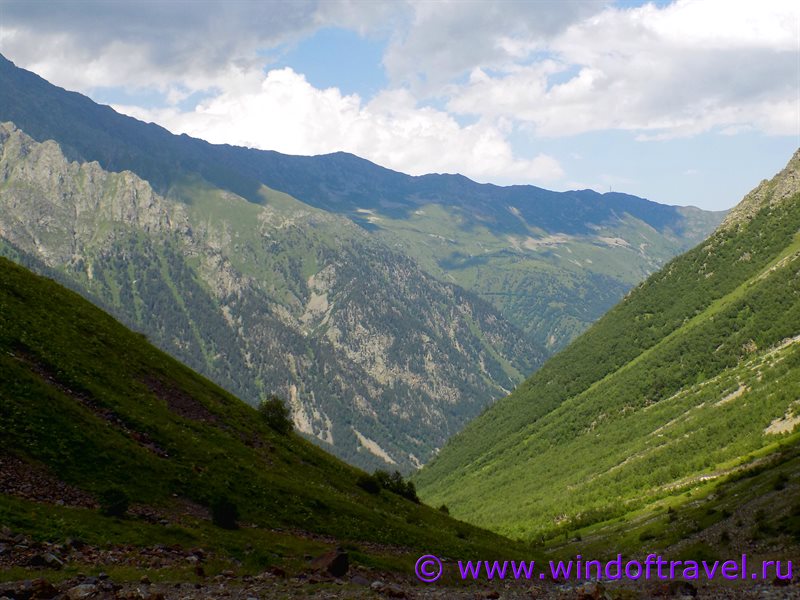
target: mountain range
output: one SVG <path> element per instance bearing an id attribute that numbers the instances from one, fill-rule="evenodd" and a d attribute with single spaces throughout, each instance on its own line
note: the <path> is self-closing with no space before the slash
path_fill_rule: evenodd
<path id="1" fill-rule="evenodd" d="M 614 524 L 619 528 L 702 498 L 723 498 L 718 485 L 778 462 L 783 452 L 796 454 L 800 417 L 800 150 L 782 172 L 750 192 L 706 241 L 668 264 L 637 287 L 568 348 L 546 362 L 540 370 L 451 439 L 441 453 L 417 475 L 416 481 L 426 501 L 447 503 L 454 515 L 518 538 L 549 540 L 584 534 Z M 785 504 L 772 503 L 768 520 L 776 529 L 781 519 L 793 519 L 794 545 L 800 540 L 791 498 L 797 499 L 796 463 L 780 476 L 773 470 L 775 493 L 791 484 Z M 640 529 L 650 542 L 657 535 Z M 658 535 L 670 537 L 670 530 L 662 528 Z"/>
<path id="2" fill-rule="evenodd" d="M 6 588 L 5 582 L 30 569 L 49 572 L 53 581 L 69 579 L 68 587 L 84 585 L 69 596 L 114 598 L 146 596 L 116 594 L 120 587 L 99 589 L 111 577 L 119 581 L 139 572 L 156 581 L 173 578 L 208 585 L 204 592 L 195 592 L 193 583 L 179 593 L 219 597 L 221 579 L 226 590 L 237 583 L 234 577 L 247 575 L 251 586 L 269 586 L 268 597 L 303 597 L 302 582 L 288 583 L 288 575 L 316 573 L 307 595 L 317 594 L 319 583 L 332 584 L 334 575 L 406 570 L 422 552 L 435 552 L 443 556 L 482 553 L 504 556 L 524 556 L 524 546 L 449 517 L 441 511 L 420 504 L 406 488 L 386 486 L 296 435 L 168 356 L 75 293 L 0 257 L 0 471 L 0 589 L 9 598 L 53 598 L 57 592 L 37 581 L 38 590 Z M 171 585 L 168 598 L 179 592 Z M 311 563 L 306 555 L 322 560 Z"/>
<path id="3" fill-rule="evenodd" d="M 800 149 L 774 179 L 764 181 L 726 215 L 661 205 L 623 194 L 482 185 L 455 175 L 406 176 L 343 153 L 308 158 L 211 144 L 131 119 L 50 84 L 0 58 L 0 401 L 0 596 L 27 599 L 111 594 L 115 597 L 254 597 L 499 597 L 496 587 L 457 580 L 454 560 L 641 557 L 657 552 L 678 560 L 787 559 L 800 551 Z M 631 598 L 698 595 L 698 588 L 684 582 L 625 582 L 613 589 L 602 582 L 551 582 L 545 577 L 502 587 L 503 597 Z M 438 585 L 409 589 L 418 556 L 439 555 L 450 572 Z M 793 597 L 797 584 L 777 577 L 736 591 L 736 597 Z M 710 581 L 699 595 L 730 598 L 728 582 Z"/>
<path id="4" fill-rule="evenodd" d="M 395 466 L 406 472 L 423 464 L 464 424 L 538 368 L 546 356 L 564 346 L 639 281 L 671 257 L 700 241 L 720 220 L 723 214 L 661 205 L 631 196 L 583 191 L 557 193 L 530 186 L 502 187 L 478 184 L 457 175 L 406 176 L 344 153 L 309 158 L 207 143 L 123 116 L 78 94 L 61 90 L 0 56 L 0 121 L 4 121 L 0 199 L 0 246 L 5 255 L 54 276 L 148 336 L 162 348 L 252 404 L 275 392 L 288 400 L 298 429 L 344 459 L 365 467 Z"/>

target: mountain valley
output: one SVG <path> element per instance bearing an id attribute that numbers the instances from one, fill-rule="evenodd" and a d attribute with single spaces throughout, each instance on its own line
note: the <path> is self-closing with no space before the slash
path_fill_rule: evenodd
<path id="1" fill-rule="evenodd" d="M 707 497 L 719 505 L 730 482 L 757 474 L 766 465 L 773 465 L 769 479 L 790 490 L 769 515 L 774 521 L 795 519 L 798 486 L 792 465 L 782 475 L 775 465 L 797 453 L 800 382 L 800 266 L 800 150 L 783 171 L 749 193 L 705 243 L 675 259 L 628 294 L 624 300 L 517 389 L 467 426 L 416 477 L 423 498 L 432 503 L 446 502 L 453 514 L 514 537 L 547 542 L 610 528 L 620 536 L 631 527 L 630 518 L 648 521 L 649 516 Z M 668 527 L 655 533 L 642 530 L 636 545 L 664 543 L 673 534 Z M 786 530 L 793 548 L 799 541 L 796 524 Z M 757 493 L 745 487 L 741 497 Z M 502 497 L 490 493 L 503 488 Z"/>
<path id="2" fill-rule="evenodd" d="M 0 252 L 66 284 L 146 335 L 158 346 L 252 404 L 274 393 L 289 401 L 297 430 L 344 459 L 366 468 L 393 467 L 407 473 L 427 462 L 466 422 L 509 391 L 617 301 L 632 286 L 672 256 L 700 241 L 721 219 L 723 214 L 656 204 L 633 196 L 586 191 L 557 193 L 530 186 L 500 187 L 477 184 L 457 175 L 410 177 L 343 153 L 308 158 L 212 144 L 122 116 L 79 95 L 61 90 L 0 56 L 0 121 L 5 121 L 0 206 Z"/>

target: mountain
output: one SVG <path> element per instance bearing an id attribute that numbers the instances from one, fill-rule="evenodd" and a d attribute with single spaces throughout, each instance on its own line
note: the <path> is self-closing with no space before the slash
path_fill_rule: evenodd
<path id="1" fill-rule="evenodd" d="M 0 250 L 33 268 L 44 265 L 62 281 L 79 290 L 181 360 L 253 404 L 275 392 L 288 398 L 298 429 L 351 462 L 371 468 L 393 465 L 405 471 L 420 465 L 462 425 L 538 365 L 543 354 L 499 316 L 491 306 L 459 288 L 434 279 L 405 256 L 393 252 L 345 218 L 313 208 L 262 186 L 260 205 L 188 177 L 165 198 L 132 172 L 108 173 L 95 162 L 68 162 L 56 142 L 37 143 L 11 124 L 0 124 Z"/>
<path id="2" fill-rule="evenodd" d="M 253 405 L 274 392 L 289 399 L 298 429 L 342 458 L 369 469 L 390 466 L 408 472 L 424 463 L 465 423 L 539 367 L 545 355 L 572 338 L 643 277 L 676 252 L 700 239 L 720 215 L 664 206 L 623 194 L 555 193 L 530 186 L 502 187 L 481 185 L 459 176 L 408 177 L 347 154 L 303 158 L 208 143 L 118 114 L 80 95 L 62 90 L 0 57 L 0 121 L 5 120 L 0 178 L 0 252 L 77 290 L 184 362 Z"/>
<path id="3" fill-rule="evenodd" d="M 447 503 L 454 515 L 516 537 L 550 540 L 614 523 L 621 528 L 680 502 L 712 495 L 718 483 L 764 467 L 781 451 L 797 447 L 800 410 L 800 150 L 783 171 L 748 194 L 707 241 L 671 262 L 636 288 L 599 321 L 507 397 L 499 401 L 452 439 L 436 458 L 415 479 L 425 500 Z M 769 518 L 791 517 L 776 510 Z M 792 481 L 795 500 L 798 486 Z"/>
<path id="4" fill-rule="evenodd" d="M 485 186 L 458 175 L 427 175 L 413 178 L 346 153 L 307 157 L 209 143 L 126 117 L 83 96 L 60 89 L 0 56 L 0 121 L 11 121 L 37 141 L 56 140 L 70 160 L 97 161 L 103 169 L 115 172 L 129 170 L 150 183 L 157 194 L 166 195 L 188 177 L 200 178 L 212 187 L 233 193 L 253 203 L 263 204 L 262 186 L 285 192 L 307 204 L 352 219 L 387 244 L 417 261 L 428 273 L 481 295 L 533 341 L 553 352 L 561 348 L 618 301 L 624 293 L 677 254 L 701 242 L 725 216 L 692 208 L 665 206 L 620 193 L 599 194 L 590 190 L 556 193 L 533 186 Z"/>
<path id="5" fill-rule="evenodd" d="M 239 575 L 260 574 L 272 566 L 271 581 L 309 570 L 304 554 L 315 555 L 346 545 L 352 566 L 405 571 L 423 551 L 448 556 L 521 554 L 522 547 L 381 487 L 370 487 L 366 474 L 335 458 L 292 432 L 284 433 L 271 420 L 160 351 L 73 292 L 0 257 L 0 450 L 0 523 L 2 583 L 45 565 L 63 570 L 63 578 L 106 571 L 116 577 L 147 576 L 201 582 L 230 568 Z M 297 583 L 280 598 L 300 596 Z"/>

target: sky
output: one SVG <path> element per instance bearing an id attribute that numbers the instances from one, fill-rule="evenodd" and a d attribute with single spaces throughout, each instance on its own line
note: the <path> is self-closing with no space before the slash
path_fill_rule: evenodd
<path id="1" fill-rule="evenodd" d="M 82 93 L 125 114 L 216 143 L 226 143 L 304 155 L 348 151 L 406 174 L 460 173 L 480 182 L 535 185 L 556 190 L 581 189 L 626 192 L 667 204 L 692 205 L 711 210 L 729 209 L 751 188 L 780 170 L 800 144 L 800 3 L 788 0 L 684 0 L 655 2 L 588 0 L 479 1 L 465 0 L 322 0 L 74 1 L 0 0 L 0 54 L 55 84 Z"/>

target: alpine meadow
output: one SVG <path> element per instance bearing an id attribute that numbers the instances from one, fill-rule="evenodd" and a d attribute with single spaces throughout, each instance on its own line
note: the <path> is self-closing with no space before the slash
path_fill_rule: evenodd
<path id="1" fill-rule="evenodd" d="M 800 599 L 800 5 L 790 0 L 739 3 L 722 0 L 487 0 L 275 0 L 267 1 L 0 0 L 0 600 L 483 600 Z"/>

